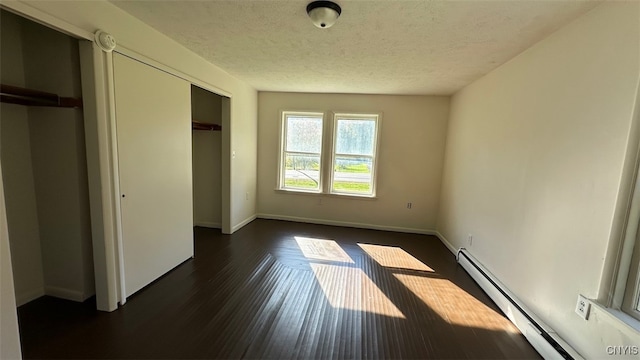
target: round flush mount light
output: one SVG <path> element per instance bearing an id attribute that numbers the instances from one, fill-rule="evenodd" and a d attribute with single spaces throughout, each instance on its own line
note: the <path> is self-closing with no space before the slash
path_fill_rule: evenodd
<path id="1" fill-rule="evenodd" d="M 311 19 L 315 26 L 319 28 L 328 28 L 332 26 L 337 20 L 341 13 L 341 7 L 337 4 L 331 1 L 314 1 L 309 3 L 307 7 L 307 11 L 308 15 Z"/>

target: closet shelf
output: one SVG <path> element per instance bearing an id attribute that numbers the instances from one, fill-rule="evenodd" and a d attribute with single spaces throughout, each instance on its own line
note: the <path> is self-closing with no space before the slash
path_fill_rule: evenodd
<path id="1" fill-rule="evenodd" d="M 192 129 L 195 130 L 217 131 L 221 131 L 222 128 L 221 125 L 216 124 L 206 123 L 196 121 L 192 121 Z"/>
<path id="2" fill-rule="evenodd" d="M 64 97 L 59 96 L 56 94 L 50 93 L 3 84 L 0 84 L 0 102 L 31 106 L 44 106 L 70 108 L 83 108 L 83 103 L 82 98 Z"/>

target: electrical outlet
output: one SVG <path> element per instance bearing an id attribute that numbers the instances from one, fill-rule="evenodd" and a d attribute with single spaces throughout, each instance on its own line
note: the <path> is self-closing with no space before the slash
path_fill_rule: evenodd
<path id="1" fill-rule="evenodd" d="M 578 295 L 578 298 L 575 310 L 576 313 L 585 320 L 588 320 L 589 313 L 590 309 L 590 305 L 591 305 L 588 299 L 581 295 Z"/>
<path id="2" fill-rule="evenodd" d="M 472 234 L 468 234 L 468 246 L 470 246 L 471 247 L 473 243 L 473 236 Z"/>
<path id="3" fill-rule="evenodd" d="M 248 200 L 249 200 L 249 192 L 246 192 L 245 199 Z"/>
<path id="4" fill-rule="evenodd" d="M 407 204 L 407 209 L 411 209 L 412 208 L 412 204 L 413 203 L 409 202 Z"/>

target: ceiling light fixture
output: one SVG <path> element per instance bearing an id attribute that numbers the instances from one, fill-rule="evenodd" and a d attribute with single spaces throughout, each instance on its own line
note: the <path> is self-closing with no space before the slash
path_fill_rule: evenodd
<path id="1" fill-rule="evenodd" d="M 331 1 L 314 1 L 309 3 L 307 7 L 307 12 L 312 21 L 316 27 L 321 28 L 328 28 L 332 26 L 337 20 L 341 13 L 341 7 L 337 4 Z"/>

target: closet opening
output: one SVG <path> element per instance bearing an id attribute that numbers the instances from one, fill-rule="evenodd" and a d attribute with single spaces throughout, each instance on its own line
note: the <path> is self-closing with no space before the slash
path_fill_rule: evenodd
<path id="1" fill-rule="evenodd" d="M 79 40 L 4 10 L 0 10 L 1 58 L 0 152 L 16 303 L 20 307 L 45 295 L 84 303 L 96 294 L 95 285 L 91 219 L 81 80 Z"/>
<path id="2" fill-rule="evenodd" d="M 223 220 L 222 167 L 223 152 L 222 143 L 223 130 L 222 125 L 230 122 L 222 120 L 229 117 L 229 109 L 230 99 L 191 84 L 192 124 L 192 160 L 193 182 L 193 206 L 194 226 L 221 229 Z"/>

